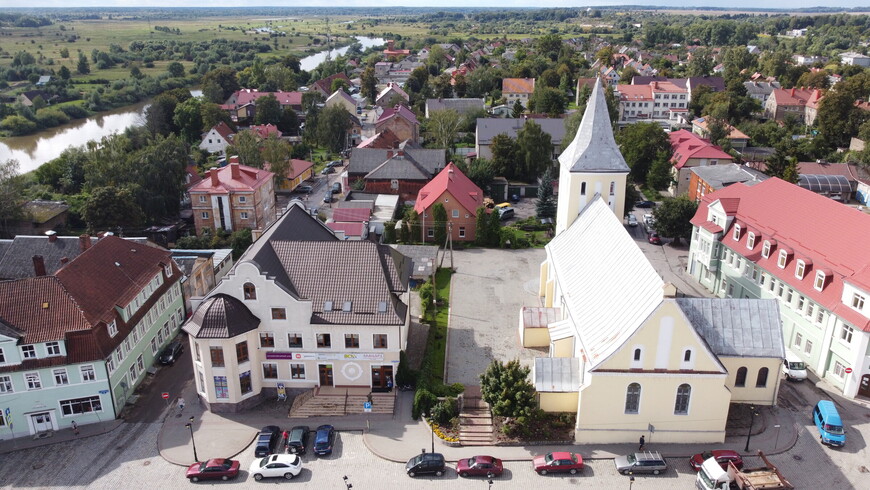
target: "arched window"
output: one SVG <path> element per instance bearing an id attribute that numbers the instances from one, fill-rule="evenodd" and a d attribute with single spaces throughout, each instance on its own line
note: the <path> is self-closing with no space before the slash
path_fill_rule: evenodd
<path id="1" fill-rule="evenodd" d="M 245 283 L 243 287 L 244 297 L 245 300 L 256 300 L 257 298 L 256 287 L 251 283 Z"/>
<path id="2" fill-rule="evenodd" d="M 639 403 L 641 391 L 641 386 L 637 383 L 632 383 L 628 385 L 626 393 L 625 413 L 630 414 L 637 414 L 639 411 Z"/>
<path id="3" fill-rule="evenodd" d="M 642 352 L 640 348 L 636 348 L 634 351 L 634 358 L 633 356 L 634 361 L 640 361 L 641 359 L 641 352 Z"/>
<path id="4" fill-rule="evenodd" d="M 769 371 L 767 367 L 764 367 L 759 370 L 757 377 L 756 386 L 758 388 L 762 388 L 766 387 L 768 376 Z"/>
<path id="5" fill-rule="evenodd" d="M 736 387 L 745 387 L 745 384 L 747 375 L 747 371 L 748 371 L 746 367 L 740 367 L 737 371 L 736 375 L 735 384 Z"/>
<path id="6" fill-rule="evenodd" d="M 678 388 L 676 396 L 675 407 L 675 414 L 688 414 L 688 411 L 690 399 L 691 389 L 690 385 L 686 384 L 681 384 Z"/>
<path id="7" fill-rule="evenodd" d="M 684 362 L 689 362 L 691 361 L 692 351 L 691 349 L 686 349 L 684 353 Z"/>

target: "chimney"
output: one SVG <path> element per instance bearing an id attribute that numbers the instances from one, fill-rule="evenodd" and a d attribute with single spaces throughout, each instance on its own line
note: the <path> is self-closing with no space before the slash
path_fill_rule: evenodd
<path id="1" fill-rule="evenodd" d="M 209 172 L 210 177 L 212 186 L 218 186 L 220 182 L 218 176 L 218 170 L 217 168 L 213 168 L 209 170 Z"/>
<path id="2" fill-rule="evenodd" d="M 387 159 L 391 159 L 393 156 L 394 152 L 388 150 L 387 153 Z"/>
<path id="3" fill-rule="evenodd" d="M 403 150 L 399 150 L 396 152 L 396 156 L 401 157 L 405 156 L 404 155 L 404 151 Z"/>
<path id="4" fill-rule="evenodd" d="M 91 247 L 91 237 L 87 234 L 83 234 L 79 236 L 80 242 L 80 252 L 84 252 Z"/>
<path id="5" fill-rule="evenodd" d="M 51 244 L 52 243 L 57 241 L 57 235 L 56 231 L 50 230 L 45 232 L 46 233 L 44 234 L 48 236 L 48 240 Z"/>
<path id="6" fill-rule="evenodd" d="M 790 91 L 790 95 L 793 97 L 795 93 L 795 89 L 793 86 Z"/>
<path id="7" fill-rule="evenodd" d="M 235 180 L 240 178 L 240 174 L 239 165 L 238 163 L 232 163 L 230 164 L 231 172 L 231 178 Z"/>
<path id="8" fill-rule="evenodd" d="M 60 258 L 60 262 L 63 266 L 64 265 L 69 262 L 69 258 L 65 256 Z"/>
<path id="9" fill-rule="evenodd" d="M 37 277 L 46 275 L 46 271 L 43 256 L 41 255 L 33 255 L 32 259 L 34 267 L 34 272 Z"/>

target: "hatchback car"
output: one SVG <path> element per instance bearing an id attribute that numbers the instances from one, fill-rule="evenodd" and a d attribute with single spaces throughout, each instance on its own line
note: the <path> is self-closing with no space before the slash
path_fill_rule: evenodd
<path id="1" fill-rule="evenodd" d="M 648 239 L 649 243 L 657 245 L 661 245 L 662 243 L 661 237 L 659 236 L 657 232 L 653 231 L 650 231 Z"/>
<path id="2" fill-rule="evenodd" d="M 657 475 L 667 469 L 667 463 L 660 453 L 656 452 L 644 451 L 616 457 L 614 461 L 617 471 L 625 475 L 631 473 L 651 473 Z"/>
<path id="3" fill-rule="evenodd" d="M 257 438 L 255 448 L 255 457 L 263 457 L 272 453 L 276 442 L 280 436 L 281 431 L 278 426 L 270 425 L 262 428 Z"/>
<path id="4" fill-rule="evenodd" d="M 342 187 L 341 189 L 341 184 L 338 182 L 336 182 L 332 184 L 331 188 L 331 192 L 332 194 L 336 194 L 341 193 Z"/>
<path id="5" fill-rule="evenodd" d="M 532 461 L 534 470 L 540 475 L 545 475 L 549 473 L 558 473 L 556 472 L 575 474 L 583 470 L 584 466 L 583 459 L 579 454 L 567 452 L 554 452 L 543 455 L 535 456 Z"/>
<path id="6" fill-rule="evenodd" d="M 646 200 L 642 201 L 637 201 L 635 204 L 635 208 L 651 208 L 655 207 L 655 202 Z"/>
<path id="7" fill-rule="evenodd" d="M 322 425 L 317 428 L 314 440 L 314 446 L 313 450 L 316 455 L 323 456 L 331 454 L 333 450 L 335 435 L 335 430 L 333 426 L 329 425 Z"/>
<path id="8" fill-rule="evenodd" d="M 456 471 L 461 477 L 476 476 L 494 477 L 499 476 L 503 473 L 503 465 L 501 460 L 490 456 L 480 455 L 465 459 L 460 459 L 457 463 Z"/>
<path id="9" fill-rule="evenodd" d="M 239 473 L 239 461 L 221 458 L 215 458 L 202 462 L 198 462 L 190 465 L 187 470 L 186 476 L 190 481 L 195 482 L 202 480 L 211 480 L 216 479 L 227 480 L 236 478 Z"/>
<path id="10" fill-rule="evenodd" d="M 183 342 L 177 341 L 171 341 L 164 349 L 158 357 L 158 361 L 163 365 L 173 365 L 180 357 L 184 350 Z"/>
<path id="11" fill-rule="evenodd" d="M 340 160 L 336 160 L 328 163 L 327 166 L 328 167 L 332 168 L 339 167 L 343 166 L 343 162 Z"/>
<path id="12" fill-rule="evenodd" d="M 321 170 L 321 175 L 326 175 L 331 174 L 335 172 L 335 169 L 332 167 L 327 166 Z"/>
<path id="13" fill-rule="evenodd" d="M 627 218 L 627 224 L 632 227 L 636 227 L 638 225 L 638 221 L 635 215 L 633 214 L 629 214 Z"/>
<path id="14" fill-rule="evenodd" d="M 690 458 L 690 464 L 694 471 L 699 471 L 704 461 L 710 458 L 715 458 L 716 460 L 724 470 L 727 470 L 729 462 L 733 462 L 737 470 L 742 469 L 744 464 L 741 455 L 735 451 L 729 450 L 712 450 L 697 454 L 696 454 Z"/>
<path id="15" fill-rule="evenodd" d="M 511 207 L 506 207 L 502 208 L 496 208 L 500 218 L 502 220 L 508 219 L 514 216 L 514 209 Z"/>
<path id="16" fill-rule="evenodd" d="M 419 475 L 429 474 L 441 477 L 445 471 L 445 466 L 444 455 L 437 453 L 422 453 L 409 460 L 406 464 L 406 473 L 412 477 Z"/>
<path id="17" fill-rule="evenodd" d="M 287 444 L 289 451 L 294 454 L 305 454 L 307 449 L 307 442 L 310 430 L 308 426 L 296 426 L 290 430 Z"/>
<path id="18" fill-rule="evenodd" d="M 332 193 L 329 191 L 327 191 L 324 196 L 323 198 L 323 202 L 326 203 L 331 203 L 333 199 Z"/>
<path id="19" fill-rule="evenodd" d="M 289 480 L 299 475 L 302 469 L 302 460 L 298 455 L 292 454 L 273 454 L 260 459 L 255 459 L 249 467 L 249 472 L 255 480 L 259 481 L 264 478 L 275 477 L 282 477 Z"/>

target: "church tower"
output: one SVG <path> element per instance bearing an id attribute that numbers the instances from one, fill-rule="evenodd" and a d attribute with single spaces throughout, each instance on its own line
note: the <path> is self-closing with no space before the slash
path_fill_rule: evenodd
<path id="1" fill-rule="evenodd" d="M 560 168 L 558 204 L 556 222 L 556 235 L 566 230 L 595 195 L 599 193 L 620 220 L 624 217 L 624 205 L 627 177 L 630 170 L 623 157 L 614 138 L 604 92 L 600 79 L 596 80 L 580 125 L 572 142 L 558 158 Z"/>

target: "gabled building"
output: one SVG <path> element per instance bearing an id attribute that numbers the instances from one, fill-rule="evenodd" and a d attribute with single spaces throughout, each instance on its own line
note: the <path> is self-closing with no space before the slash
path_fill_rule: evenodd
<path id="1" fill-rule="evenodd" d="M 356 100 L 348 94 L 342 89 L 338 89 L 326 99 L 325 106 L 330 107 L 337 105 L 344 107 L 347 112 L 351 114 L 356 114 L 359 106 Z"/>
<path id="2" fill-rule="evenodd" d="M 28 235 L 40 235 L 53 230 L 65 227 L 69 213 L 69 206 L 65 201 L 31 200 L 21 205 L 21 218 L 7 218 L 3 224 L 2 230 L 7 236 Z"/>
<path id="3" fill-rule="evenodd" d="M 352 86 L 350 80 L 345 74 L 340 72 L 329 76 L 325 78 L 312 83 L 309 88 L 313 91 L 319 93 L 324 99 L 333 93 L 332 85 L 334 80 L 342 80 L 346 82 L 348 86 Z"/>
<path id="4" fill-rule="evenodd" d="M 275 137 L 280 138 L 282 137 L 282 133 L 275 125 L 271 124 L 267 124 L 263 125 L 253 125 L 249 127 L 249 130 L 252 131 L 262 140 L 268 139 L 271 135 Z"/>
<path id="5" fill-rule="evenodd" d="M 729 132 L 726 137 L 731 144 L 731 147 L 739 151 L 745 148 L 749 142 L 749 136 L 730 124 L 724 123 L 725 129 Z M 693 119 L 692 122 L 692 132 L 705 139 L 709 139 L 710 135 L 709 125 L 710 121 L 708 116 Z"/>
<path id="6" fill-rule="evenodd" d="M 414 209 L 420 216 L 422 241 L 434 241 L 436 225 L 433 221 L 433 207 L 440 202 L 447 212 L 447 232 L 455 241 L 474 241 L 476 237 L 476 217 L 477 209 L 483 206 L 483 192 L 451 162 L 445 168 L 420 190 L 415 201 Z"/>
<path id="7" fill-rule="evenodd" d="M 529 100 L 534 92 L 535 86 L 535 78 L 504 78 L 502 81 L 502 97 L 506 100 L 506 104 L 513 107 L 518 100 L 524 108 L 529 108 Z"/>
<path id="8" fill-rule="evenodd" d="M 244 229 L 263 229 L 275 219 L 275 197 L 273 183 L 274 174 L 268 171 L 238 164 L 237 157 L 233 157 L 228 166 L 209 169 L 206 177 L 189 189 L 196 231 L 198 235 L 202 234 L 204 229 L 214 230 L 221 229 L 232 231 Z"/>
<path id="9" fill-rule="evenodd" d="M 434 111 L 447 110 L 453 110 L 463 115 L 485 110 L 485 106 L 484 99 L 480 98 L 439 98 L 437 99 L 427 99 L 425 105 L 425 117 L 428 119 Z"/>
<path id="10" fill-rule="evenodd" d="M 821 92 L 817 89 L 792 88 L 790 89 L 775 89 L 773 90 L 764 107 L 764 117 L 782 122 L 790 117 L 799 123 L 804 123 L 810 126 L 814 121 L 818 104 L 821 98 Z"/>
<path id="11" fill-rule="evenodd" d="M 375 101 L 375 105 L 386 109 L 392 107 L 409 104 L 410 97 L 401 87 L 398 83 L 388 82 L 384 88 L 377 94 Z"/>
<path id="12" fill-rule="evenodd" d="M 709 291 L 720 297 L 773 299 L 779 302 L 783 337 L 787 347 L 805 361 L 812 371 L 841 390 L 845 397 L 870 396 L 870 364 L 866 355 L 870 339 L 870 261 L 861 244 L 870 241 L 870 215 L 776 178 L 772 178 L 753 186 L 735 184 L 704 197 L 692 221 L 693 227 L 687 272 Z"/>
<path id="13" fill-rule="evenodd" d="M 349 185 L 360 179 L 365 183 L 364 191 L 368 193 L 398 195 L 402 201 L 411 201 L 415 199 L 420 189 L 445 167 L 446 157 L 446 149 L 422 149 L 402 147 L 396 149 L 356 148 L 352 153 L 346 171 Z"/>
<path id="14" fill-rule="evenodd" d="M 416 116 L 410 109 L 403 105 L 398 104 L 393 107 L 385 109 L 375 123 L 375 132 L 381 132 L 388 128 L 391 131 L 402 140 L 410 140 L 414 142 L 419 142 L 419 130 L 420 124 Z"/>
<path id="15" fill-rule="evenodd" d="M 742 183 L 753 185 L 769 178 L 766 174 L 749 167 L 733 163 L 723 165 L 690 167 L 691 174 L 688 193 L 688 198 L 698 202 L 706 195 L 733 184 Z"/>
<path id="16" fill-rule="evenodd" d="M 781 89 L 779 82 L 773 81 L 768 82 L 766 81 L 760 81 L 752 80 L 743 83 L 747 93 L 750 97 L 758 101 L 762 108 L 763 109 L 766 105 L 768 99 L 775 89 Z"/>
<path id="17" fill-rule="evenodd" d="M 203 137 L 199 146 L 199 148 L 207 151 L 211 153 L 217 153 L 224 154 L 226 147 L 232 144 L 232 139 L 235 134 L 233 130 L 224 122 L 222 121 L 210 129 Z"/>
<path id="18" fill-rule="evenodd" d="M 733 157 L 708 141 L 686 130 L 679 130 L 668 134 L 673 152 L 671 159 L 673 166 L 672 172 L 673 180 L 669 191 L 674 196 L 682 195 L 688 192 L 691 175 L 690 169 L 694 167 L 733 163 Z"/>
<path id="19" fill-rule="evenodd" d="M 287 170 L 284 179 L 279 179 L 275 191 L 291 191 L 295 189 L 305 181 L 314 177 L 314 163 L 309 161 L 298 159 L 291 159 L 290 166 Z M 267 170 L 271 170 L 270 166 L 268 162 L 263 166 Z"/>
<path id="20" fill-rule="evenodd" d="M 393 382 L 401 351 L 406 345 L 409 321 L 407 302 L 407 269 L 398 269 L 391 248 L 368 241 L 342 241 L 298 204 L 293 205 L 247 250 L 232 270 L 184 325 L 193 355 L 197 395 L 214 412 L 241 411 L 276 395 L 279 385 L 291 389 L 334 386 L 380 389 Z"/>
<path id="21" fill-rule="evenodd" d="M 254 120 L 256 109 L 256 101 L 261 97 L 272 95 L 277 99 L 282 109 L 290 108 L 297 112 L 302 112 L 302 92 L 286 92 L 282 91 L 272 92 L 261 92 L 255 89 L 240 89 L 232 94 L 220 107 L 230 114 L 231 119 L 234 123 L 247 124 Z"/>
<path id="22" fill-rule="evenodd" d="M 519 118 L 478 118 L 476 123 L 475 144 L 476 157 L 489 159 L 492 157 L 491 146 L 493 138 L 499 134 L 507 134 L 511 139 L 516 139 L 519 131 L 528 122 L 533 122 L 541 127 L 542 131 L 550 135 L 553 148 L 553 153 L 550 157 L 554 159 L 558 156 L 562 141 L 566 133 L 564 119 L 558 118 L 533 118 L 523 117 Z"/>

